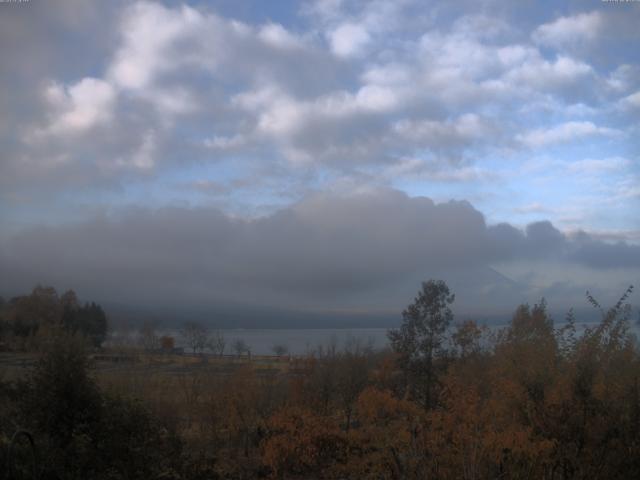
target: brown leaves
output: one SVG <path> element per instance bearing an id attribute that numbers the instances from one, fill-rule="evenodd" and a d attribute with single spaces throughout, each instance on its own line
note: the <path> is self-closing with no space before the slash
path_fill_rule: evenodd
<path id="1" fill-rule="evenodd" d="M 345 435 L 330 418 L 318 416 L 309 410 L 299 407 L 285 407 L 274 414 L 268 421 L 269 437 L 263 442 L 262 455 L 263 462 L 270 467 L 274 476 L 280 476 L 284 474 L 303 475 L 310 472 L 326 472 L 344 457 L 345 446 L 346 442 Z"/>

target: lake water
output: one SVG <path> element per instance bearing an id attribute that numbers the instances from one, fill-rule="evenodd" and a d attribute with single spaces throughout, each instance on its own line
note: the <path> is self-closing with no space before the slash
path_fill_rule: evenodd
<path id="1" fill-rule="evenodd" d="M 225 338 L 226 343 L 225 354 L 234 354 L 233 345 L 238 339 L 244 341 L 254 355 L 273 355 L 273 347 L 277 345 L 284 346 L 292 355 L 303 355 L 315 351 L 320 347 L 325 348 L 335 345 L 337 350 L 341 350 L 349 344 L 357 343 L 362 347 L 369 346 L 377 350 L 388 346 L 387 328 L 354 328 L 352 329 L 223 329 L 219 330 Z M 174 337 L 176 346 L 181 347 L 185 346 L 179 330 L 158 330 L 157 335 L 168 335 Z M 577 324 L 577 331 L 579 335 L 586 325 L 592 327 L 596 324 Z M 636 324 L 631 328 L 637 336 L 640 333 Z M 502 328 L 506 325 L 496 325 L 489 328 L 494 329 Z M 130 341 L 135 343 L 135 333 L 132 339 L 130 335 Z M 556 324 L 555 328 L 560 328 L 563 324 Z"/>
<path id="2" fill-rule="evenodd" d="M 238 340 L 242 340 L 248 347 L 253 355 L 274 355 L 273 348 L 277 345 L 284 346 L 291 355 L 303 355 L 315 351 L 320 347 L 324 348 L 335 346 L 337 350 L 342 350 L 345 346 L 356 343 L 362 347 L 369 346 L 375 349 L 382 349 L 387 345 L 386 328 L 359 328 L 355 329 L 223 329 L 217 330 L 224 336 L 226 344 L 225 354 L 234 354 L 233 344 Z M 158 330 L 157 336 L 166 335 L 174 337 L 176 347 L 185 347 L 183 339 L 179 330 Z"/>
<path id="3" fill-rule="evenodd" d="M 334 345 L 336 349 L 341 350 L 350 343 L 352 344 L 356 342 L 361 346 L 370 346 L 375 349 L 382 349 L 387 345 L 386 328 L 361 328 L 357 329 L 243 329 L 221 330 L 227 341 L 227 348 L 231 347 L 236 339 L 241 339 L 248 345 L 252 352 L 259 355 L 272 354 L 274 345 L 284 345 L 292 355 L 301 355 L 314 351 L 319 347 L 326 348 Z"/>

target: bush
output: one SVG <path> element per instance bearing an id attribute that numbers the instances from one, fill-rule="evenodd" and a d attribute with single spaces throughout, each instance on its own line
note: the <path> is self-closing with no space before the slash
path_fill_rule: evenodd
<path id="1" fill-rule="evenodd" d="M 60 336 L 51 344 L 50 348 L 42 357 L 28 379 L 17 386 L 22 401 L 18 404 L 19 421 L 33 432 L 38 446 L 42 451 L 40 458 L 46 458 L 45 477 L 51 476 L 66 479 L 146 479 L 158 477 L 171 478 L 179 467 L 178 461 L 181 451 L 181 443 L 174 431 L 140 404 L 132 400 L 106 395 L 98 387 L 89 373 L 89 366 L 82 342 L 74 337 Z"/>

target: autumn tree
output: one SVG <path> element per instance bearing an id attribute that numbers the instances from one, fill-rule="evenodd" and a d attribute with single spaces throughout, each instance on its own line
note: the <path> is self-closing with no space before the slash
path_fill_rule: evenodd
<path id="1" fill-rule="evenodd" d="M 368 382 L 369 370 L 369 366 L 368 362 L 371 352 L 368 348 L 362 347 L 360 343 L 356 341 L 349 341 L 341 355 L 336 357 L 333 374 L 336 378 L 336 392 L 339 404 L 344 413 L 345 425 L 345 430 L 350 431 L 356 401 L 361 392 L 366 386 Z"/>
<path id="2" fill-rule="evenodd" d="M 502 371 L 502 377 L 510 379 L 517 383 L 526 393 L 528 399 L 536 405 L 540 405 L 544 401 L 547 389 L 553 382 L 558 366 L 558 356 L 559 352 L 552 320 L 547 311 L 546 303 L 543 299 L 532 307 L 526 304 L 520 305 L 516 310 L 508 327 L 499 333 L 498 343 L 496 347 L 496 363 Z"/>
<path id="3" fill-rule="evenodd" d="M 224 425 L 231 436 L 230 441 L 240 445 L 245 457 L 250 456 L 250 451 L 257 442 L 257 435 L 262 420 L 259 412 L 260 392 L 254 369 L 251 365 L 247 364 L 237 370 L 233 376 L 229 378 L 224 387 L 224 398 L 225 412 Z"/>
<path id="4" fill-rule="evenodd" d="M 45 325 L 50 326 L 55 326 L 60 324 L 61 312 L 61 307 L 58 295 L 54 288 L 38 285 L 32 290 L 31 294 L 12 298 L 9 302 L 8 320 L 14 334 L 19 337 L 27 337 L 35 334 L 40 327 Z"/>
<path id="5" fill-rule="evenodd" d="M 462 359 L 479 354 L 483 347 L 482 342 L 482 338 L 486 331 L 486 327 L 479 327 L 476 322 L 472 320 L 468 320 L 461 323 L 457 324 L 451 338 L 454 347 L 455 347 L 457 356 Z"/>
<path id="6" fill-rule="evenodd" d="M 573 333 L 563 356 L 563 375 L 552 393 L 553 409 L 548 409 L 550 420 L 545 426 L 545 433 L 556 440 L 555 464 L 565 477 L 584 478 L 633 478 L 640 469 L 640 363 L 637 340 L 630 330 L 631 307 L 627 300 L 634 288 L 630 286 L 613 307 L 604 310 L 593 296 L 587 294 L 589 302 L 601 313 L 601 322 L 593 327 L 586 328 L 582 335 L 574 337 Z"/>
<path id="7" fill-rule="evenodd" d="M 72 334 L 78 333 L 88 338 L 94 346 L 100 346 L 105 339 L 108 327 L 106 315 L 101 306 L 93 302 L 81 305 L 74 291 L 70 289 L 60 297 L 54 288 L 39 285 L 34 288 L 30 294 L 12 298 L 5 307 L 3 314 L 5 329 L 16 337 L 24 339 L 35 336 L 40 331 L 42 337 L 38 341 L 50 337 L 52 331 L 61 328 Z"/>
<path id="8" fill-rule="evenodd" d="M 403 371 L 414 398 L 426 408 L 431 408 L 435 401 L 435 389 L 437 381 L 438 366 L 437 361 L 445 355 L 445 334 L 454 317 L 450 307 L 455 298 L 444 281 L 430 280 L 422 283 L 422 287 L 415 299 L 402 313 L 403 322 L 400 328 L 388 331 L 388 337 L 392 348 L 398 355 L 399 366 Z"/>
<path id="9" fill-rule="evenodd" d="M 174 337 L 165 335 L 160 337 L 159 341 L 161 349 L 165 352 L 171 352 L 174 350 L 175 346 L 175 341 Z"/>
<path id="10" fill-rule="evenodd" d="M 318 415 L 306 408 L 288 406 L 276 412 L 269 420 L 268 425 L 269 435 L 263 443 L 262 459 L 271 470 L 274 476 L 280 478 L 334 478 L 325 474 L 339 464 L 344 462 L 346 440 L 344 434 L 331 419 Z"/>

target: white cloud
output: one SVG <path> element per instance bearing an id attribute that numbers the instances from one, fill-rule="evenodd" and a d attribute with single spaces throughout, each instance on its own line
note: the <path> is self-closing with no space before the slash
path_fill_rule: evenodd
<path id="1" fill-rule="evenodd" d="M 169 54 L 169 48 L 176 40 L 194 34 L 204 22 L 202 15 L 191 7 L 184 5 L 178 10 L 170 10 L 156 3 L 144 2 L 139 2 L 128 8 L 124 15 L 121 31 L 123 38 L 123 43 L 116 53 L 114 60 L 109 70 L 109 76 L 119 87 L 134 89 L 142 89 L 146 87 L 153 81 L 154 77 L 163 71 L 177 68 L 175 56 Z"/>
<path id="2" fill-rule="evenodd" d="M 578 173 L 590 175 L 599 174 L 610 172 L 618 172 L 623 171 L 629 167 L 632 163 L 629 159 L 622 157 L 610 157 L 612 158 L 596 159 L 585 159 L 573 162 L 568 167 L 568 171 L 572 173 Z"/>
<path id="3" fill-rule="evenodd" d="M 108 122 L 112 117 L 112 110 L 116 95 L 114 89 L 109 83 L 99 79 L 87 77 L 68 87 L 55 83 L 49 84 L 44 91 L 44 96 L 51 109 L 49 122 L 45 127 L 36 129 L 31 138 L 33 139 L 45 137 L 81 133 L 97 125 Z"/>
<path id="4" fill-rule="evenodd" d="M 299 100 L 289 95 L 275 86 L 267 86 L 258 89 L 242 93 L 233 97 L 232 103 L 248 111 L 254 112 L 257 116 L 257 127 L 261 132 L 271 134 L 285 141 L 287 136 L 304 129 L 308 124 L 320 119 L 330 120 L 347 118 L 360 113 L 385 113 L 398 105 L 399 99 L 394 90 L 388 88 L 376 86 L 363 86 L 355 94 L 345 91 L 336 91 L 316 98 L 312 100 Z"/>
<path id="5" fill-rule="evenodd" d="M 545 59 L 537 53 L 512 69 L 505 74 L 504 79 L 516 86 L 532 88 L 535 90 L 546 91 L 569 86 L 574 85 L 579 81 L 593 74 L 593 70 L 591 66 L 585 63 L 566 56 L 560 56 L 553 61 L 549 61 Z"/>
<path id="6" fill-rule="evenodd" d="M 635 119 L 609 118 L 608 102 L 619 102 L 615 115 L 633 115 L 638 102 L 636 62 L 632 57 L 623 65 L 592 63 L 584 52 L 565 49 L 550 53 L 545 42 L 567 43 L 555 29 L 563 24 L 582 38 L 591 34 L 583 27 L 592 16 L 556 20 L 541 26 L 532 37 L 530 24 L 500 8 L 492 16 L 476 14 L 481 9 L 467 8 L 462 15 L 441 3 L 426 11 L 413 1 L 352 3 L 347 0 L 322 2 L 302 9 L 308 14 L 302 19 L 277 17 L 281 23 L 225 18 L 203 2 L 194 8 L 174 2 L 136 2 L 121 10 L 113 19 L 115 43 L 102 59 L 89 63 L 93 77 L 82 80 L 84 63 L 66 77 L 56 73 L 52 78 L 73 80 L 51 84 L 47 94 L 48 110 L 23 125 L 40 125 L 39 132 L 77 132 L 82 135 L 15 147 L 12 170 L 2 170 L 5 178 L 18 171 L 28 179 L 27 165 L 40 157 L 55 159 L 100 184 L 125 178 L 152 178 L 142 172 L 183 162 L 227 162 L 239 170 L 263 168 L 280 189 L 286 172 L 312 172 L 300 183 L 299 190 L 342 176 L 368 175 L 367 182 L 390 182 L 387 173 L 396 167 L 399 175 L 443 181 L 481 181 L 485 171 L 522 154 L 526 148 L 580 140 L 591 141 L 590 135 L 615 135 L 612 125 L 635 125 Z M 628 127 L 619 149 L 602 155 L 621 155 L 632 137 Z M 0 97 L 0 111 L 8 103 Z M 0 129 L 9 125 L 0 117 Z M 293 164 L 303 164 L 305 168 L 288 168 Z"/>
<path id="7" fill-rule="evenodd" d="M 576 45 L 588 41 L 592 41 L 598 38 L 603 32 L 604 22 L 603 14 L 597 11 L 582 13 L 572 16 L 558 18 L 552 22 L 541 25 L 535 30 L 532 36 L 534 42 L 544 45 L 556 47 L 563 47 Z"/>
<path id="8" fill-rule="evenodd" d="M 329 40 L 332 51 L 339 57 L 349 57 L 359 55 L 370 42 L 371 38 L 366 28 L 362 25 L 350 23 L 344 23 L 328 33 Z"/>
<path id="9" fill-rule="evenodd" d="M 227 136 L 222 136 L 218 135 L 208 138 L 204 140 L 203 145 L 207 148 L 217 150 L 227 150 L 236 148 L 244 146 L 248 143 L 248 139 L 245 136 L 237 134 L 239 135 Z"/>
<path id="10" fill-rule="evenodd" d="M 595 135 L 600 135 L 611 136 L 620 134 L 620 131 L 610 128 L 597 126 L 591 122 L 585 121 L 580 122 L 568 122 L 549 128 L 541 128 L 532 130 L 524 134 L 519 134 L 516 138 L 518 141 L 531 148 L 538 148 L 554 144 L 573 141 L 582 138 Z"/>
<path id="11" fill-rule="evenodd" d="M 191 143 L 221 151 L 261 146 L 274 149 L 277 156 L 293 162 L 344 165 L 414 154 L 420 148 L 450 149 L 449 157 L 459 159 L 461 151 L 474 142 L 492 137 L 497 148 L 496 130 L 477 114 L 461 114 L 488 104 L 510 103 L 533 93 L 554 94 L 594 73 L 590 66 L 566 56 L 547 61 L 533 45 L 504 43 L 512 32 L 507 22 L 473 14 L 456 19 L 449 32 L 430 29 L 417 40 L 404 42 L 400 50 L 393 48 L 373 61 L 366 54 L 389 34 L 394 37 L 399 8 L 376 3 L 355 14 L 331 16 L 322 7 L 324 28 L 332 54 L 361 67 L 360 82 L 348 88 L 328 85 L 309 95 L 304 88 L 290 89 L 292 67 L 304 70 L 295 59 L 312 57 L 314 36 L 298 37 L 278 22 L 254 26 L 186 6 L 169 8 L 157 3 L 138 2 L 124 11 L 121 24 L 121 41 L 107 68 L 106 82 L 127 101 L 144 101 L 155 108 L 156 142 L 173 130 L 176 116 L 204 115 L 213 110 L 221 123 L 210 127 L 217 134 Z M 197 79 L 204 74 L 216 91 L 211 97 L 202 93 L 202 84 L 191 80 L 192 72 Z M 140 154 L 126 165 L 148 168 L 155 165 L 147 154 Z M 233 79 L 237 93 L 227 96 L 216 84 L 226 79 Z M 444 110 L 433 119 L 431 104 Z M 119 158 L 130 158 L 131 144 Z M 330 9 L 343 11 L 344 5 L 333 4 Z"/>
<path id="12" fill-rule="evenodd" d="M 157 149 L 156 140 L 156 135 L 154 131 L 150 130 L 144 136 L 141 144 L 137 151 L 132 156 L 130 162 L 136 168 L 143 170 L 151 169 L 155 163 L 154 155 Z"/>
<path id="13" fill-rule="evenodd" d="M 443 122 L 434 120 L 427 120 L 415 121 L 403 120 L 394 124 L 393 130 L 402 137 L 417 142 L 421 145 L 427 145 L 439 146 L 449 144 L 455 144 L 466 143 L 481 138 L 489 132 L 490 128 L 482 118 L 475 114 L 465 114 L 452 121 L 447 121 Z"/>
<path id="14" fill-rule="evenodd" d="M 175 116 L 188 114 L 201 109 L 197 99 L 197 94 L 186 88 L 178 87 L 149 87 L 137 93 L 137 98 L 144 99 L 156 108 L 161 117 L 161 120 L 166 124 L 170 124 Z"/>
<path id="15" fill-rule="evenodd" d="M 640 91 L 638 91 L 622 99 L 622 104 L 625 106 L 635 108 L 640 108 Z"/>
<path id="16" fill-rule="evenodd" d="M 359 107 L 365 110 L 370 110 L 378 112 L 383 112 L 391 110 L 398 105 L 400 99 L 396 91 L 396 90 L 386 87 L 371 85 L 365 85 L 359 89 L 355 97 L 355 101 Z"/>
<path id="17" fill-rule="evenodd" d="M 391 181 L 397 180 L 399 178 L 421 179 L 433 182 L 460 183 L 465 183 L 489 181 L 495 181 L 499 176 L 495 172 L 491 172 L 485 169 L 473 166 L 451 167 L 447 162 L 427 160 L 416 158 L 403 158 L 384 170 L 383 175 Z"/>
<path id="18" fill-rule="evenodd" d="M 274 23 L 270 23 L 261 27 L 258 32 L 258 37 L 267 44 L 276 48 L 289 49 L 295 49 L 301 47 L 301 40 L 284 28 L 282 25 Z"/>
<path id="19" fill-rule="evenodd" d="M 605 83 L 607 87 L 617 93 L 624 93 L 636 88 L 640 81 L 640 65 L 631 65 L 626 63 L 616 67 L 605 79 Z"/>

